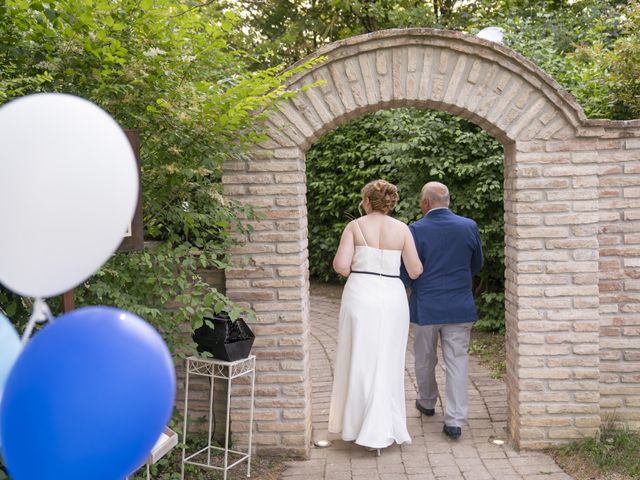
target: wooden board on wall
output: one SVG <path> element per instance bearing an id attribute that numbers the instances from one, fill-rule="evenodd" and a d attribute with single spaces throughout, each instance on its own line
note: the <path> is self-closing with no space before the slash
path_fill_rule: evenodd
<path id="1" fill-rule="evenodd" d="M 134 151 L 138 170 L 139 187 L 138 200 L 133 219 L 128 230 L 125 235 L 122 242 L 118 248 L 117 252 L 140 251 L 144 249 L 143 225 L 142 210 L 142 200 L 140 175 L 141 171 L 140 164 L 140 139 L 138 130 L 125 130 L 124 131 Z"/>

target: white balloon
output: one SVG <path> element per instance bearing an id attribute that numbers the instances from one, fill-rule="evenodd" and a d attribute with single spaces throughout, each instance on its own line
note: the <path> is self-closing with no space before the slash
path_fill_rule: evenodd
<path id="1" fill-rule="evenodd" d="M 119 245 L 133 216 L 138 194 L 138 176 L 135 155 L 124 132 L 111 116 L 91 102 L 71 95 L 50 93 L 30 95 L 11 102 L 0 108 L 0 283 L 22 296 L 47 297 L 58 295 L 82 283 L 102 266 Z"/>

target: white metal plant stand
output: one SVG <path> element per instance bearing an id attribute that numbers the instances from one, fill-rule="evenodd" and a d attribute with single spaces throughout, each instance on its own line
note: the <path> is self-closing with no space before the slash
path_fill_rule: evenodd
<path id="1" fill-rule="evenodd" d="M 245 359 L 229 362 L 216 359 L 208 359 L 191 356 L 186 359 L 186 370 L 183 439 L 181 474 L 181 479 L 184 480 L 185 464 L 195 465 L 203 468 L 219 470 L 223 470 L 223 480 L 226 480 L 228 470 L 245 460 L 247 461 L 247 477 L 250 477 L 254 400 L 255 378 L 255 355 L 251 355 Z M 187 418 L 189 397 L 189 381 L 191 375 L 210 377 L 208 432 L 208 445 L 194 453 L 186 455 Z M 251 393 L 248 447 L 246 452 L 229 449 L 230 422 L 231 380 L 249 374 L 251 374 Z M 214 385 L 216 378 L 227 380 L 226 418 L 225 427 L 225 440 L 224 447 L 215 446 L 211 444 L 212 440 Z M 205 457 L 206 453 L 206 461 L 196 461 L 196 456 Z M 212 462 L 212 458 L 217 461 L 217 465 Z M 222 462 L 220 453 L 224 454 Z M 234 458 L 229 458 L 231 453 Z"/>

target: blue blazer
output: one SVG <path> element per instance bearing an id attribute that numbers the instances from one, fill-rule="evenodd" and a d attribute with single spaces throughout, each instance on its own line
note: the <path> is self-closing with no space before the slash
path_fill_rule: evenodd
<path id="1" fill-rule="evenodd" d="M 481 241 L 477 224 L 471 219 L 456 215 L 449 210 L 444 208 L 430 211 L 422 218 L 409 226 L 415 240 L 418 253 L 424 267 L 423 274 L 415 280 L 410 279 L 403 264 L 401 270 L 401 276 L 406 286 L 412 288 L 409 300 L 411 322 L 421 325 L 472 322 L 478 319 L 472 289 L 472 276 L 479 273 L 483 265 L 483 257 Z"/>

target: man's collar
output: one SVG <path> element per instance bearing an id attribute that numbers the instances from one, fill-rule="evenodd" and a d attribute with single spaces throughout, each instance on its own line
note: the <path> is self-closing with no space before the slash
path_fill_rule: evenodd
<path id="1" fill-rule="evenodd" d="M 434 212 L 440 210 L 449 210 L 448 207 L 436 207 L 431 209 L 425 214 L 428 215 L 432 212 Z"/>

